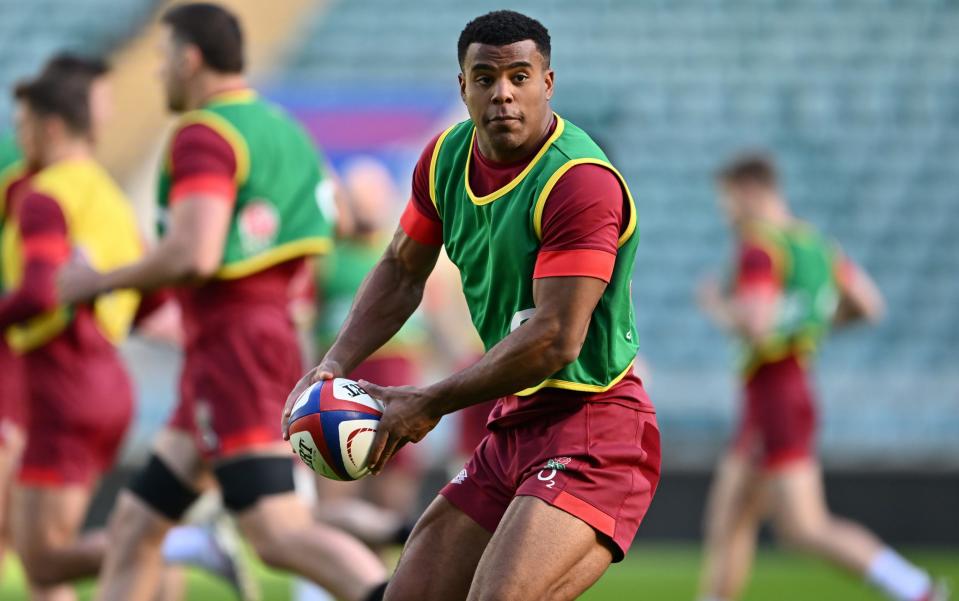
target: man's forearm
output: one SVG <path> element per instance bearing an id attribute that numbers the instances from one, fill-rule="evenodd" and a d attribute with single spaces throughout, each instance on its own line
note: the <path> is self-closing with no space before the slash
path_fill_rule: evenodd
<path id="1" fill-rule="evenodd" d="M 560 324 L 547 320 L 540 322 L 535 316 L 521 327 L 511 333 L 482 357 L 477 363 L 427 388 L 428 394 L 435 399 L 431 411 L 436 417 L 489 400 L 509 395 L 537 385 L 576 359 L 582 341 L 569 341 Z"/>
<path id="2" fill-rule="evenodd" d="M 119 289 L 134 289 L 148 292 L 164 287 L 211 274 L 201 274 L 194 268 L 188 252 L 177 245 L 164 241 L 139 261 L 110 272 L 103 274 L 100 287 L 102 292 Z"/>
<path id="3" fill-rule="evenodd" d="M 387 254 L 377 264 L 365 279 L 356 294 L 353 305 L 334 343 L 326 354 L 325 359 L 334 360 L 347 374 L 364 360 L 393 337 L 418 307 L 423 297 L 424 283 L 417 280 L 404 270 L 396 258 Z"/>

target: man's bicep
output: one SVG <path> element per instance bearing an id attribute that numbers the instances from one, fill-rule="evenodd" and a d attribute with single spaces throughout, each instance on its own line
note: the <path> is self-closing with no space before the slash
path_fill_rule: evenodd
<path id="1" fill-rule="evenodd" d="M 208 194 L 197 194 L 183 198 L 171 207 L 171 218 L 167 237 L 174 239 L 188 249 L 195 263 L 210 270 L 218 266 L 222 258 L 226 238 L 228 234 L 233 208 L 232 202 L 228 199 Z"/>
<path id="2" fill-rule="evenodd" d="M 581 327 L 585 329 L 588 325 L 592 314 L 606 289 L 606 282 L 596 277 L 554 277 L 538 278 L 533 281 L 533 296 L 537 313 L 548 314 L 559 318 L 565 327 L 574 330 Z"/>
<path id="3" fill-rule="evenodd" d="M 425 282 L 435 266 L 442 246 L 422 243 L 407 234 L 401 225 L 396 231 L 384 258 L 392 259 L 409 276 L 416 281 Z"/>

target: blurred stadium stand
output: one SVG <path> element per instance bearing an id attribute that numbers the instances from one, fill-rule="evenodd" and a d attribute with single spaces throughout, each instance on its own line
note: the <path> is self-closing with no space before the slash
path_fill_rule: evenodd
<path id="1" fill-rule="evenodd" d="M 639 202 L 641 239 L 634 286 L 643 351 L 653 370 L 649 385 L 658 404 L 670 463 L 697 468 L 710 461 L 729 433 L 736 405 L 732 346 L 697 313 L 693 297 L 699 276 L 720 270 L 729 240 L 714 200 L 711 175 L 719 163 L 744 147 L 768 149 L 779 158 L 794 210 L 840 240 L 849 254 L 874 274 L 889 300 L 889 316 L 879 328 L 839 334 L 828 345 L 819 366 L 825 427 L 822 442 L 826 462 L 833 467 L 954 467 L 959 464 L 959 239 L 959 172 L 953 164 L 959 153 L 959 40 L 959 5 L 945 1 L 913 3 L 865 1 L 761 2 L 595 0 L 511 1 L 510 7 L 542 19 L 553 35 L 553 65 L 557 73 L 556 110 L 594 134 L 624 172 Z M 336 3 L 304 28 L 268 85 L 278 99 L 306 84 L 326 97 L 365 98 L 387 113 L 420 95 L 427 106 L 443 98 L 457 106 L 455 40 L 468 19 L 502 3 L 367 0 Z M 423 142 L 445 125 L 440 120 L 410 143 L 409 137 L 387 141 L 408 145 L 405 177 Z M 352 110 L 348 100 L 323 108 L 327 124 Z M 318 129 L 314 132 L 335 156 L 341 142 L 339 134 Z"/>
<path id="2" fill-rule="evenodd" d="M 0 0 L 0 82 L 13 82 L 35 73 L 54 52 L 68 50 L 90 55 L 106 54 L 116 49 L 133 32 L 139 31 L 152 14 L 159 2 L 155 0 L 79 0 L 71 3 L 60 0 Z M 10 95 L 4 92 L 0 97 L 0 118 L 8 124 L 12 104 Z"/>

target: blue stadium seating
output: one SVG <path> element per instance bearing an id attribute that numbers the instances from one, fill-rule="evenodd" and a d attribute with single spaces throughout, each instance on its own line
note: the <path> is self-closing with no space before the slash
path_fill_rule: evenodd
<path id="1" fill-rule="evenodd" d="M 8 130 L 12 103 L 7 90 L 15 82 L 34 73 L 55 51 L 68 50 L 90 55 L 105 55 L 138 31 L 158 3 L 153 0 L 28 0 L 0 0 L 0 83 L 5 91 L 0 96 L 0 131 Z"/>

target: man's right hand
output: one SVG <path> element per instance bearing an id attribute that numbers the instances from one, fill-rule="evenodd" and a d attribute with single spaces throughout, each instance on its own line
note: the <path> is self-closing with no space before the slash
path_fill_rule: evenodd
<path id="1" fill-rule="evenodd" d="M 330 360 L 323 360 L 320 364 L 303 376 L 289 394 L 284 407 L 281 419 L 281 428 L 284 441 L 289 439 L 289 422 L 294 404 L 301 394 L 314 383 L 323 380 L 329 380 L 339 377 L 346 377 L 342 369 L 336 361 Z"/>

